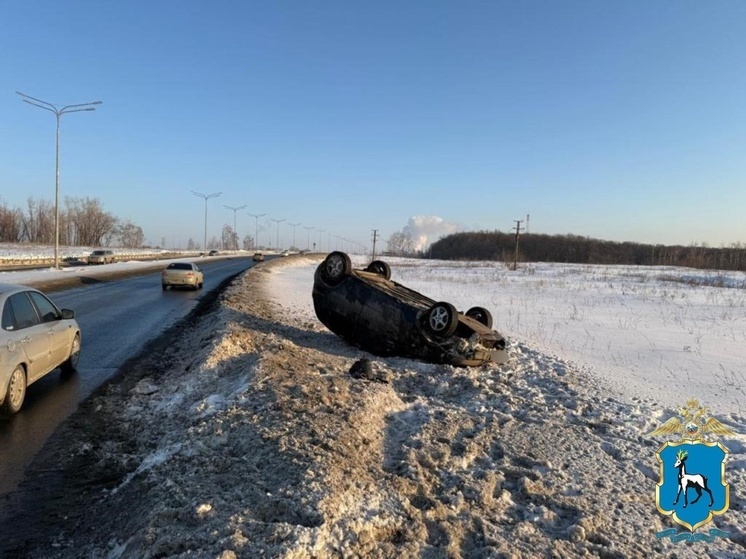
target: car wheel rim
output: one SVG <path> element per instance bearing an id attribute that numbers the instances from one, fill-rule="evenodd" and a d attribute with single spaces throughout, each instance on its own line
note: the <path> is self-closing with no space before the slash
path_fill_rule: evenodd
<path id="1" fill-rule="evenodd" d="M 17 409 L 22 401 L 23 400 L 24 392 L 23 371 L 20 369 L 16 369 L 11 376 L 9 388 L 9 397 L 13 408 Z"/>
<path id="2" fill-rule="evenodd" d="M 342 271 L 343 265 L 341 258 L 333 258 L 328 261 L 327 266 L 327 271 L 330 277 L 336 277 L 340 275 Z"/>
<path id="3" fill-rule="evenodd" d="M 432 311 L 429 319 L 430 325 L 434 331 L 439 332 L 445 329 L 448 323 L 448 313 L 446 309 L 441 307 L 438 307 Z"/>

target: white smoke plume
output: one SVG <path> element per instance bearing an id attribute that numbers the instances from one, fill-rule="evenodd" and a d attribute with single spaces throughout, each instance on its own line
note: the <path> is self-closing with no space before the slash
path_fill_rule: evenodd
<path id="1" fill-rule="evenodd" d="M 423 251 L 428 248 L 430 244 L 442 237 L 465 229 L 456 223 L 448 222 L 441 218 L 436 216 L 413 216 L 408 219 L 408 224 L 402 229 L 402 233 L 409 236 L 412 240 L 414 245 L 414 249 L 418 251 Z"/>

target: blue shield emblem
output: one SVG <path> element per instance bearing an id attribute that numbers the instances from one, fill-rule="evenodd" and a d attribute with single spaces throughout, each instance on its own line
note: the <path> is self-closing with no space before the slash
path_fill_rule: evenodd
<path id="1" fill-rule="evenodd" d="M 692 531 L 710 522 L 714 516 L 724 514 L 729 509 L 729 486 L 725 481 L 725 460 L 729 452 L 721 443 L 701 440 L 667 442 L 655 453 L 660 465 L 660 480 L 656 488 L 656 506 L 660 513 L 671 517 L 677 523 Z"/>

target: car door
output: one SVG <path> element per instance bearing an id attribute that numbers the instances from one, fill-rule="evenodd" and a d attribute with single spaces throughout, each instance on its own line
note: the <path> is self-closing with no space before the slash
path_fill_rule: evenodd
<path id="1" fill-rule="evenodd" d="M 28 293 L 35 307 L 42 323 L 46 328 L 47 334 L 49 338 L 49 350 L 50 354 L 48 367 L 51 368 L 55 367 L 67 359 L 70 351 L 71 334 L 69 326 L 67 322 L 62 320 L 60 311 L 50 300 L 41 293 L 30 291 Z"/>
<path id="2" fill-rule="evenodd" d="M 50 343 L 47 327 L 41 322 L 36 310 L 26 291 L 10 295 L 7 303 L 11 306 L 14 319 L 13 341 L 20 346 L 26 357 L 26 361 L 28 365 L 27 374 L 29 384 L 47 372 L 49 367 Z"/>

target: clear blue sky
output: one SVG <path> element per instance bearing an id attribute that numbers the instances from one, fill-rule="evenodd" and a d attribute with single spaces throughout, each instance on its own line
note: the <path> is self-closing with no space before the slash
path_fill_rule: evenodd
<path id="1" fill-rule="evenodd" d="M 267 214 L 259 223 L 274 243 L 277 227 L 269 218 L 280 219 L 281 244 L 289 245 L 296 222 L 296 244 L 304 248 L 309 234 L 327 246 L 330 233 L 368 244 L 374 228 L 384 240 L 419 216 L 436 216 L 449 228 L 509 230 L 529 213 L 531 232 L 576 234 L 611 240 L 672 244 L 707 243 L 713 246 L 746 241 L 746 1 L 421 1 L 139 1 L 56 1 L 0 2 L 0 196 L 9 205 L 23 207 L 28 197 L 54 199 L 54 115 L 21 102 L 16 90 L 60 106 L 102 100 L 97 111 L 62 116 L 61 196 L 97 197 L 108 212 L 141 226 L 149 242 L 184 246 L 189 238 L 203 242 L 205 202 L 190 192 L 223 193 L 208 202 L 208 237 L 218 236 L 223 223 L 233 224 L 234 212 L 223 206 L 248 206 L 236 213 L 239 235 L 254 234 L 255 219 L 246 213 Z"/>

